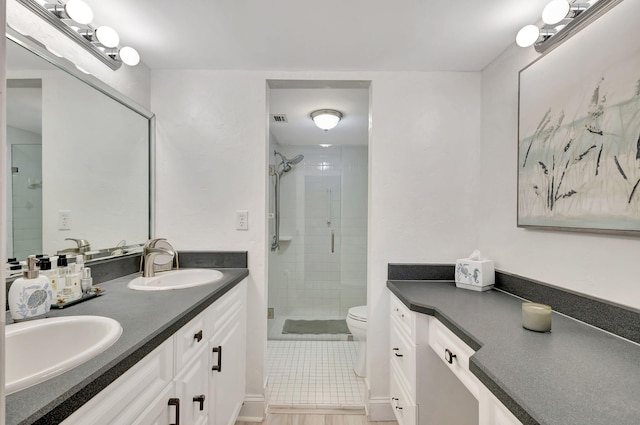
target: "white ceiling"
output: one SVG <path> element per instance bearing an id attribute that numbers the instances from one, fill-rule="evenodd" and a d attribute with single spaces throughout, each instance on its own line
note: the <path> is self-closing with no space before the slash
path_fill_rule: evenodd
<path id="1" fill-rule="evenodd" d="M 274 122 L 270 116 L 270 132 L 277 142 L 282 145 L 317 145 L 321 144 L 344 145 L 368 145 L 369 103 L 369 87 L 349 88 L 327 88 L 320 85 L 313 88 L 301 87 L 294 84 L 284 88 L 270 83 L 269 100 L 269 114 L 285 114 L 288 122 L 284 123 Z M 335 109 L 342 113 L 343 117 L 336 127 L 328 131 L 324 131 L 315 126 L 310 117 L 310 113 L 319 109 Z"/>
<path id="2" fill-rule="evenodd" d="M 543 7 L 549 0 L 327 0 L 316 2 L 305 0 L 85 0 L 94 10 L 94 24 L 113 26 L 121 35 L 121 45 L 129 44 L 138 49 L 144 62 L 152 69 L 267 69 L 290 70 L 367 70 L 480 71 L 514 41 L 515 35 L 521 26 L 538 21 Z"/>

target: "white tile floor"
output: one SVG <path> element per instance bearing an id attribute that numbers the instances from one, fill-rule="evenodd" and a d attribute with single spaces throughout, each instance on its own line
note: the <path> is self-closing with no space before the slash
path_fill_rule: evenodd
<path id="1" fill-rule="evenodd" d="M 353 371 L 352 365 L 357 354 L 358 342 L 350 341 L 270 341 L 268 343 L 267 369 L 268 379 L 267 395 L 269 408 L 351 409 L 364 407 L 365 387 L 364 379 L 357 376 Z"/>

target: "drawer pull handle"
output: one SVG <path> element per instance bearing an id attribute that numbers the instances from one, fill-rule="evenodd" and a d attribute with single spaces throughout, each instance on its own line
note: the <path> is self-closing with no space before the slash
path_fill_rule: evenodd
<path id="1" fill-rule="evenodd" d="M 221 372 L 222 354 L 222 346 L 217 346 L 219 347 L 214 347 L 212 350 L 213 353 L 218 353 L 217 365 L 212 366 L 212 371 L 216 371 Z"/>
<path id="2" fill-rule="evenodd" d="M 402 354 L 398 354 L 397 351 L 399 351 L 399 348 L 393 348 L 393 351 L 396 351 L 396 353 L 394 353 L 396 357 L 403 357 L 403 355 Z"/>
<path id="3" fill-rule="evenodd" d="M 170 398 L 168 401 L 168 405 L 171 406 L 175 406 L 176 410 L 175 419 L 175 424 L 169 424 L 172 425 L 180 425 L 180 399 L 178 398 Z"/>
<path id="4" fill-rule="evenodd" d="M 398 404 L 399 399 L 394 397 L 391 398 L 391 399 L 393 402 L 395 409 L 400 410 L 404 409 L 400 406 Z"/>
<path id="5" fill-rule="evenodd" d="M 454 363 L 453 362 L 453 359 L 457 357 L 456 355 L 447 348 L 446 350 L 445 348 L 445 354 L 444 359 L 450 364 Z"/>
<path id="6" fill-rule="evenodd" d="M 196 339 L 198 343 L 199 342 L 201 341 L 203 337 L 203 333 L 202 330 L 201 330 L 194 334 L 194 339 Z"/>
<path id="7" fill-rule="evenodd" d="M 202 394 L 193 397 L 193 402 L 198 402 L 199 404 L 199 410 L 202 411 L 204 410 L 204 406 L 205 396 L 206 395 Z"/>

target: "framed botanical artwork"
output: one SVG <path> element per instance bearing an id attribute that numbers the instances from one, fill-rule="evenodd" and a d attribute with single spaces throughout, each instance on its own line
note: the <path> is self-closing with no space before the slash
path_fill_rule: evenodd
<path id="1" fill-rule="evenodd" d="M 640 12 L 640 1 L 627 0 L 620 3 L 581 32 L 522 70 L 519 75 L 518 180 L 518 226 L 522 227 L 614 233 L 640 234 L 640 26 L 636 23 Z"/>

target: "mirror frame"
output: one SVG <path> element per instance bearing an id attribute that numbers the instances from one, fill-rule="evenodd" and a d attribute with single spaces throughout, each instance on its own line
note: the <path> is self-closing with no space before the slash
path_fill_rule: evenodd
<path id="1" fill-rule="evenodd" d="M 31 37 L 23 35 L 6 25 L 6 35 L 7 41 L 12 41 L 65 72 L 71 75 L 110 98 L 142 116 L 148 120 L 148 167 L 149 171 L 148 180 L 149 195 L 148 200 L 148 225 L 147 232 L 149 240 L 155 235 L 155 220 L 156 214 L 155 209 L 156 191 L 155 182 L 156 172 L 155 165 L 156 151 L 155 146 L 156 142 L 155 135 L 156 118 L 155 114 L 94 76 L 81 72 L 70 60 L 56 56 L 46 49 L 44 45 Z M 96 247 L 96 249 L 111 248 L 109 247 Z M 144 244 L 146 240 L 138 242 Z"/>

